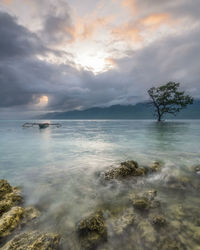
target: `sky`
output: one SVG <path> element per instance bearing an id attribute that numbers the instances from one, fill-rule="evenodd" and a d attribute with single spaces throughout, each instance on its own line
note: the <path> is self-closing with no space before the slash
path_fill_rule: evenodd
<path id="1" fill-rule="evenodd" d="M 158 86 L 171 81 L 180 82 L 182 89 L 196 98 L 200 98 L 200 0 L 169 0 L 165 1 L 155 0 L 45 0 L 0 0 L 0 119 L 21 118 L 33 117 L 34 115 L 58 111 L 79 110 L 99 106 L 108 106 L 118 104 L 133 104 L 148 100 L 147 90 L 153 86 Z"/>

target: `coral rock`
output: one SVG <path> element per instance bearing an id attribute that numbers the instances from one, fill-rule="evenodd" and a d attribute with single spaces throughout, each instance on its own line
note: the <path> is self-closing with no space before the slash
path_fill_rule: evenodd
<path id="1" fill-rule="evenodd" d="M 18 249 L 23 250 L 47 250 L 54 250 L 58 249 L 59 245 L 60 237 L 58 234 L 46 233 L 30 232 L 28 233 L 23 233 L 19 235 L 16 236 L 4 246 L 0 249 L 5 250 L 14 250 Z"/>
<path id="2" fill-rule="evenodd" d="M 98 244 L 107 239 L 107 229 L 103 215 L 104 214 L 100 211 L 97 212 L 81 220 L 76 226 L 76 231 L 79 237 L 82 248 L 87 249 L 91 249 L 95 248 Z"/>
<path id="3" fill-rule="evenodd" d="M 11 210 L 3 214 L 3 215 L 0 219 L 0 238 L 10 235 L 10 234 L 20 223 L 20 221 L 24 213 L 24 209 L 21 207 L 12 207 Z"/>

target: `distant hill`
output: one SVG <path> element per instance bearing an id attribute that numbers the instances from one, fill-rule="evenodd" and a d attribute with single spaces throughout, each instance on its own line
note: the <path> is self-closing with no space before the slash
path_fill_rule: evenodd
<path id="1" fill-rule="evenodd" d="M 48 113 L 39 117 L 41 119 L 153 119 L 153 107 L 151 106 L 147 103 L 139 103 L 135 105 L 115 105 L 108 107 L 97 107 L 91 108 L 84 110 L 81 111 L 77 110 L 65 112 L 58 112 Z M 187 109 L 183 109 L 180 113 L 178 113 L 176 117 L 169 115 L 168 115 L 164 118 L 169 119 L 200 119 L 200 100 L 196 100 L 193 105 L 188 105 Z"/>

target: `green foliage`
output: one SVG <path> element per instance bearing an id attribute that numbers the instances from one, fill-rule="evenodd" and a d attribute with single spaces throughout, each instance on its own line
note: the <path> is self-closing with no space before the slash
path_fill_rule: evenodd
<path id="1" fill-rule="evenodd" d="M 158 121 L 162 121 L 163 115 L 167 113 L 171 114 L 175 116 L 180 110 L 184 108 L 189 104 L 193 104 L 193 98 L 188 95 L 185 95 L 184 91 L 179 91 L 180 83 L 172 82 L 168 82 L 168 83 L 159 87 L 153 87 L 148 90 L 148 93 L 152 101 L 151 104 L 154 105 L 155 109 L 155 115 Z"/>

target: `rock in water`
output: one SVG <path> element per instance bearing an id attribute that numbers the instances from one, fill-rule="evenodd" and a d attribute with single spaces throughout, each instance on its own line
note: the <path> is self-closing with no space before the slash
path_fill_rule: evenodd
<path id="1" fill-rule="evenodd" d="M 11 208 L 12 207 L 18 205 L 22 203 L 23 199 L 22 197 L 19 189 L 15 187 L 12 187 L 6 180 L 2 180 L 1 178 L 0 183 L 0 217 L 4 213 L 10 210 Z"/>
<path id="2" fill-rule="evenodd" d="M 156 194 L 157 196 L 157 191 L 155 190 L 150 190 L 143 192 L 139 194 L 135 194 L 135 193 L 129 195 L 129 198 L 134 208 L 138 209 L 136 210 L 146 211 L 150 209 L 151 208 L 155 208 L 160 206 L 160 202 L 157 200 L 155 200 Z"/>
<path id="3" fill-rule="evenodd" d="M 76 231 L 80 240 L 81 247 L 84 249 L 93 249 L 96 247 L 102 242 L 107 240 L 107 229 L 104 217 L 102 211 L 99 211 L 81 220 L 76 226 Z"/>
<path id="4" fill-rule="evenodd" d="M 110 232 L 110 236 L 116 236 L 121 235 L 132 225 L 133 225 L 135 218 L 135 216 L 132 208 L 129 208 L 127 209 L 118 215 L 111 219 L 109 224 L 111 229 Z"/>
<path id="5" fill-rule="evenodd" d="M 3 214 L 3 215 L 0 219 L 0 238 L 8 236 L 13 230 L 19 226 L 20 222 L 21 219 L 24 213 L 24 209 L 21 207 L 12 207 L 11 210 Z"/>
<path id="6" fill-rule="evenodd" d="M 0 200 L 4 198 L 3 197 L 7 194 L 12 192 L 12 187 L 10 185 L 6 180 L 0 179 Z"/>
<path id="7" fill-rule="evenodd" d="M 127 162 L 122 162 L 119 167 L 113 168 L 105 172 L 104 175 L 105 180 L 118 179 L 120 179 L 133 176 L 142 176 L 146 174 L 146 169 L 138 166 L 138 163 L 135 161 L 125 161 Z"/>
<path id="8" fill-rule="evenodd" d="M 3 250 L 18 250 L 16 249 L 25 250 L 54 250 L 58 249 L 59 245 L 60 237 L 58 234 L 46 233 L 33 232 L 29 232 L 27 233 L 23 233 L 14 237 L 13 239 L 9 241 L 6 245 L 1 248 L 0 249 Z"/>
<path id="9" fill-rule="evenodd" d="M 148 169 L 150 173 L 159 172 L 161 171 L 161 166 L 162 166 L 160 162 L 154 162 L 153 165 L 148 168 Z"/>
<path id="10" fill-rule="evenodd" d="M 7 236 L 11 236 L 12 231 L 13 231 L 21 226 L 26 224 L 32 221 L 38 217 L 40 213 L 37 209 L 31 206 L 26 208 L 20 206 L 16 206 L 22 203 L 23 199 L 21 195 L 20 191 L 17 187 L 13 187 L 5 180 L 0 180 L 0 239 L 2 244 L 4 242 Z M 17 250 L 15 249 L 22 250 L 52 250 L 57 249 L 59 244 L 60 236 L 56 234 L 49 233 L 33 232 L 23 233 L 16 236 L 3 246 L 0 250 Z"/>
<path id="11" fill-rule="evenodd" d="M 165 220 L 164 216 L 160 215 L 156 215 L 156 217 L 155 215 L 152 221 L 152 223 L 156 226 L 162 227 L 162 226 L 166 225 L 166 218 Z"/>

